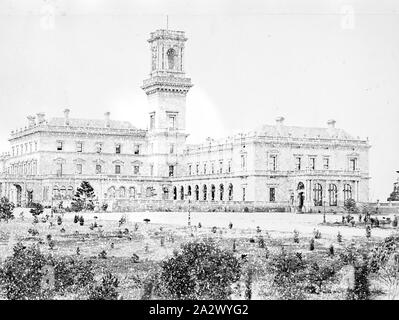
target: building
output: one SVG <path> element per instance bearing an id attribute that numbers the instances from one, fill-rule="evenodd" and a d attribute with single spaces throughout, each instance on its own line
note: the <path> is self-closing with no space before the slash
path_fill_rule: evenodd
<path id="1" fill-rule="evenodd" d="M 41 113 L 28 117 L 28 124 L 25 128 L 12 132 L 10 137 L 11 151 L 0 158 L 0 193 L 20 205 L 35 201 L 50 203 L 70 200 L 77 187 L 85 179 L 93 185 L 99 202 L 127 203 L 144 202 L 184 203 L 190 200 L 199 204 L 237 205 L 248 204 L 270 207 L 279 207 L 317 210 L 341 206 L 346 199 L 353 198 L 359 202 L 367 202 L 369 198 L 368 154 L 370 146 L 367 140 L 355 138 L 335 126 L 335 120 L 330 120 L 324 128 L 307 128 L 284 125 L 284 117 L 277 117 L 275 125 L 265 125 L 251 132 L 239 134 L 217 141 L 209 138 L 203 144 L 193 145 L 186 144 L 186 96 L 192 86 L 191 79 L 186 77 L 184 67 L 186 37 L 183 31 L 158 30 L 150 34 L 149 42 L 152 60 L 150 77 L 144 81 L 142 88 L 148 97 L 149 111 L 149 130 L 138 129 L 128 122 L 111 120 L 110 113 L 106 113 L 101 121 L 70 118 L 70 109 L 65 109 L 63 117 L 48 119 Z"/>

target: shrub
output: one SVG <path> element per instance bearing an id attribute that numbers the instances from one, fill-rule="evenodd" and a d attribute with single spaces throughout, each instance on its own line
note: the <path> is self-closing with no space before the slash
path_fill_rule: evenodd
<path id="1" fill-rule="evenodd" d="M 106 212 L 108 208 L 108 204 L 106 203 L 105 202 L 102 206 L 102 211 Z"/>
<path id="2" fill-rule="evenodd" d="M 366 228 L 366 237 L 369 239 L 371 236 L 371 228 L 372 227 L 368 226 Z"/>
<path id="3" fill-rule="evenodd" d="M 33 228 L 29 228 L 28 231 L 28 233 L 32 235 L 33 236 L 35 236 L 39 234 L 38 230 L 37 230 Z"/>
<path id="4" fill-rule="evenodd" d="M 44 293 L 42 289 L 42 268 L 47 264 L 45 257 L 36 246 L 25 247 L 21 243 L 17 243 L 13 249 L 13 255 L 6 259 L 0 271 L 0 282 L 5 290 L 7 299 L 14 300 L 32 300 L 44 298 Z"/>
<path id="5" fill-rule="evenodd" d="M 119 281 L 117 277 L 113 275 L 109 272 L 108 271 L 104 277 L 103 277 L 101 281 L 101 285 L 98 285 L 92 288 L 89 293 L 89 300 L 117 300 L 119 295 L 117 291 L 117 289 L 119 285 Z"/>
<path id="6" fill-rule="evenodd" d="M 338 232 L 337 236 L 337 240 L 340 244 L 342 241 L 342 236 L 340 232 Z"/>
<path id="7" fill-rule="evenodd" d="M 104 250 L 102 250 L 98 255 L 99 258 L 102 259 L 107 259 L 107 252 Z"/>
<path id="8" fill-rule="evenodd" d="M 84 225 L 84 217 L 82 216 L 80 216 L 79 222 L 81 227 L 82 226 Z"/>
<path id="9" fill-rule="evenodd" d="M 355 213 L 359 210 L 358 209 L 356 205 L 356 201 L 354 199 L 350 198 L 346 200 L 345 199 L 344 205 L 344 209 L 349 213 Z"/>
<path id="10" fill-rule="evenodd" d="M 139 256 L 138 255 L 134 253 L 132 256 L 132 259 L 133 263 L 138 263 L 139 261 Z"/>
<path id="11" fill-rule="evenodd" d="M 8 198 L 6 197 L 2 197 L 0 200 L 0 221 L 3 220 L 4 220 L 7 222 L 12 219 L 14 219 L 13 211 L 15 207 L 14 203 L 10 202 Z"/>
<path id="12" fill-rule="evenodd" d="M 79 217 L 80 216 L 76 215 L 74 217 L 74 223 L 78 223 L 79 221 Z"/>
<path id="13" fill-rule="evenodd" d="M 259 248 L 265 248 L 265 242 L 263 237 L 261 236 L 260 235 L 258 242 Z"/>
<path id="14" fill-rule="evenodd" d="M 329 248 L 329 254 L 330 256 L 334 256 L 334 246 L 331 244 Z"/>
<path id="15" fill-rule="evenodd" d="M 314 238 L 311 238 L 310 241 L 309 246 L 309 250 L 312 251 L 313 251 L 315 247 L 315 243 Z"/>
<path id="16" fill-rule="evenodd" d="M 62 218 L 63 217 L 59 216 L 57 218 L 57 224 L 60 225 L 62 224 Z"/>
<path id="17" fill-rule="evenodd" d="M 119 227 L 120 227 L 124 224 L 125 224 L 127 220 L 125 215 L 121 217 L 119 221 Z"/>
<path id="18" fill-rule="evenodd" d="M 32 203 L 31 206 L 30 212 L 34 217 L 40 215 L 44 210 L 43 206 L 39 203 Z"/>
<path id="19" fill-rule="evenodd" d="M 241 267 L 239 261 L 228 251 L 221 249 L 213 242 L 209 241 L 191 242 L 182 245 L 182 252 L 162 262 L 162 269 L 160 277 L 161 281 L 164 285 L 166 293 L 173 298 L 182 299 L 229 299 L 231 292 L 231 285 L 240 279 L 241 271 Z"/>
<path id="20" fill-rule="evenodd" d="M 233 228 L 233 223 L 231 222 L 230 221 L 228 226 L 230 230 L 231 229 Z"/>
<path id="21" fill-rule="evenodd" d="M 216 233 L 217 231 L 217 227 L 215 226 L 213 226 L 211 230 L 212 230 L 213 233 Z"/>
<path id="22" fill-rule="evenodd" d="M 392 219 L 392 225 L 393 227 L 397 227 L 398 225 L 398 218 L 395 214 L 393 221 Z"/>
<path id="23" fill-rule="evenodd" d="M 299 243 L 299 232 L 296 230 L 294 230 L 294 243 Z"/>
<path id="24" fill-rule="evenodd" d="M 317 229 L 318 230 L 314 230 L 314 238 L 316 239 L 320 239 L 321 237 L 321 232 Z"/>

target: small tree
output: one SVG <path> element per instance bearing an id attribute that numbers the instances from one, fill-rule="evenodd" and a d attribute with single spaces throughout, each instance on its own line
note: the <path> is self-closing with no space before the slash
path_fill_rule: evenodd
<path id="1" fill-rule="evenodd" d="M 15 207 L 14 203 L 10 202 L 8 198 L 6 197 L 2 197 L 0 200 L 0 221 L 4 219 L 7 223 L 10 219 L 13 219 L 14 218 L 13 211 Z"/>
<path id="2" fill-rule="evenodd" d="M 229 299 L 231 292 L 231 285 L 240 279 L 241 273 L 241 268 L 240 263 L 236 257 L 230 251 L 219 248 L 214 242 L 208 240 L 199 242 L 192 242 L 184 244 L 181 252 L 162 262 L 162 269 L 159 282 L 164 284 L 165 294 L 173 298 L 194 300 L 199 299 Z"/>
<path id="3" fill-rule="evenodd" d="M 117 291 L 117 289 L 119 285 L 119 281 L 117 277 L 112 275 L 110 272 L 106 272 L 108 273 L 103 277 L 101 281 L 101 285 L 97 286 L 94 287 L 89 294 L 89 299 L 92 300 L 117 300 L 119 295 Z"/>
<path id="4" fill-rule="evenodd" d="M 357 209 L 356 201 L 354 199 L 350 198 L 346 200 L 345 200 L 344 204 L 344 208 L 349 214 L 358 212 L 358 207 Z"/>
<path id="5" fill-rule="evenodd" d="M 83 210 L 89 211 L 93 211 L 95 206 L 94 205 L 94 201 L 95 195 L 93 187 L 91 186 L 89 182 L 85 181 L 83 181 L 80 186 L 77 190 L 73 198 L 73 200 L 71 204 L 72 210 L 76 212 L 79 212 Z"/>

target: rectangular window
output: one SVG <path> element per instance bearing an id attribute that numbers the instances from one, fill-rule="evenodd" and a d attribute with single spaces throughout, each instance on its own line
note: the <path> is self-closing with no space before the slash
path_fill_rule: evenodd
<path id="1" fill-rule="evenodd" d="M 174 144 L 170 144 L 169 153 L 172 154 L 174 153 Z"/>
<path id="2" fill-rule="evenodd" d="M 191 175 L 192 175 L 192 165 L 189 165 L 188 168 L 188 174 Z"/>
<path id="3" fill-rule="evenodd" d="M 270 170 L 272 171 L 276 171 L 277 169 L 277 155 L 271 155 L 270 158 Z"/>
<path id="4" fill-rule="evenodd" d="M 76 151 L 80 153 L 83 152 L 83 143 L 81 142 L 77 142 L 76 145 Z"/>
<path id="5" fill-rule="evenodd" d="M 223 172 L 223 161 L 219 161 L 219 174 L 222 174 Z"/>
<path id="6" fill-rule="evenodd" d="M 351 158 L 350 161 L 350 170 L 352 171 L 356 171 L 357 169 L 357 159 L 355 158 Z"/>
<path id="7" fill-rule="evenodd" d="M 57 151 L 62 151 L 63 149 L 63 142 L 61 141 L 57 141 Z"/>
<path id="8" fill-rule="evenodd" d="M 246 169 L 246 155 L 241 155 L 241 167 L 244 172 Z"/>
<path id="9" fill-rule="evenodd" d="M 115 152 L 116 154 L 120 154 L 121 152 L 121 144 L 117 144 L 115 147 Z"/>
<path id="10" fill-rule="evenodd" d="M 312 157 L 308 160 L 310 161 L 309 166 L 310 170 L 315 170 L 316 164 L 316 158 Z"/>
<path id="11" fill-rule="evenodd" d="M 151 164 L 150 167 L 150 176 L 153 176 L 154 174 L 154 165 Z"/>
<path id="12" fill-rule="evenodd" d="M 275 202 L 275 188 L 273 187 L 269 189 L 269 201 L 271 202 Z"/>
<path id="13" fill-rule="evenodd" d="M 139 144 L 135 144 L 134 149 L 134 153 L 135 155 L 139 155 L 140 153 L 140 145 Z"/>
<path id="14" fill-rule="evenodd" d="M 115 174 L 120 174 L 121 172 L 121 166 L 119 165 L 115 165 Z"/>
<path id="15" fill-rule="evenodd" d="M 207 174 L 207 166 L 205 162 L 203 169 L 204 176 L 205 175 Z"/>
<path id="16" fill-rule="evenodd" d="M 199 175 L 199 164 L 196 164 L 196 175 Z"/>
<path id="17" fill-rule="evenodd" d="M 30 153 L 32 153 L 33 150 L 32 145 L 32 141 L 31 143 L 30 141 L 29 146 Z"/>
<path id="18" fill-rule="evenodd" d="M 296 157 L 296 166 L 295 164 L 296 170 L 299 170 L 297 171 L 301 170 L 301 157 Z"/>
<path id="19" fill-rule="evenodd" d="M 214 162 L 212 162 L 211 165 L 211 173 L 214 174 L 215 172 L 215 167 L 214 169 L 215 165 L 214 167 Z"/>
<path id="20" fill-rule="evenodd" d="M 12 147 L 12 156 L 15 156 L 15 147 Z"/>
<path id="21" fill-rule="evenodd" d="M 151 115 L 150 116 L 150 129 L 154 129 L 155 125 L 155 115 L 153 114 Z"/>
<path id="22" fill-rule="evenodd" d="M 323 161 L 323 168 L 324 170 L 328 170 L 329 168 L 329 158 L 324 158 Z"/>
<path id="23" fill-rule="evenodd" d="M 58 165 L 57 163 L 57 176 L 60 177 L 62 176 L 63 172 L 63 166 L 60 162 Z"/>
<path id="24" fill-rule="evenodd" d="M 77 164 L 76 167 L 76 173 L 78 174 L 82 174 L 82 164 Z"/>
<path id="25" fill-rule="evenodd" d="M 39 143 L 35 142 L 35 151 L 39 150 L 38 149 L 38 144 Z"/>
<path id="26" fill-rule="evenodd" d="M 134 174 L 137 175 L 139 174 L 140 168 L 138 165 L 135 165 L 134 168 Z"/>
<path id="27" fill-rule="evenodd" d="M 102 173 L 102 169 L 101 165 L 96 165 L 96 174 L 101 174 Z"/>
<path id="28" fill-rule="evenodd" d="M 242 195 L 243 197 L 242 198 L 244 202 L 246 199 L 246 188 L 242 188 Z"/>
<path id="29" fill-rule="evenodd" d="M 176 116 L 169 115 L 169 128 L 171 129 L 175 129 L 176 127 Z"/>
<path id="30" fill-rule="evenodd" d="M 170 166 L 169 167 L 169 177 L 173 177 L 174 175 L 174 166 L 172 165 Z"/>
<path id="31" fill-rule="evenodd" d="M 230 173 L 231 173 L 231 161 L 228 161 L 228 167 L 227 172 Z"/>

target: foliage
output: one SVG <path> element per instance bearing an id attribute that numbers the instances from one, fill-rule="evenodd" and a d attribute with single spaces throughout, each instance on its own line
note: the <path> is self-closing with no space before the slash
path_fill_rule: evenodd
<path id="1" fill-rule="evenodd" d="M 367 262 L 363 261 L 362 263 L 354 266 L 354 288 L 349 288 L 347 292 L 347 300 L 368 300 L 370 296 L 370 284 L 368 276 L 369 274 L 369 270 Z"/>
<path id="2" fill-rule="evenodd" d="M 82 226 L 84 225 L 84 217 L 82 216 L 80 216 L 79 222 L 81 227 Z"/>
<path id="3" fill-rule="evenodd" d="M 91 186 L 89 182 L 85 181 L 83 181 L 80 186 L 77 190 L 73 198 L 71 205 L 73 211 L 78 212 L 85 210 L 88 211 L 93 211 L 95 206 L 94 205 L 94 201 L 95 195 L 93 187 Z"/>
<path id="4" fill-rule="evenodd" d="M 10 202 L 8 198 L 6 197 L 2 197 L 0 200 L 0 221 L 3 220 L 4 220 L 7 222 L 12 219 L 14 218 L 13 211 L 15 207 L 14 203 Z"/>
<path id="5" fill-rule="evenodd" d="M 165 293 L 175 299 L 229 299 L 231 292 L 231 285 L 235 282 L 239 280 L 241 273 L 241 266 L 237 258 L 235 258 L 231 252 L 221 249 L 213 241 L 207 240 L 206 241 L 190 242 L 182 245 L 182 251 L 162 262 L 162 269 L 160 277 L 161 281 L 164 285 Z"/>
<path id="6" fill-rule="evenodd" d="M 79 217 L 80 216 L 76 215 L 74 217 L 74 221 L 73 219 L 74 223 L 78 223 L 79 221 Z"/>
<path id="7" fill-rule="evenodd" d="M 92 300 L 117 300 L 119 295 L 117 291 L 117 289 L 119 285 L 119 281 L 117 277 L 113 275 L 109 272 L 107 272 L 105 276 L 104 275 L 101 281 L 101 285 L 98 285 L 92 288 L 89 293 L 89 299 Z"/>
<path id="8" fill-rule="evenodd" d="M 338 232 L 337 237 L 338 244 L 339 243 L 343 242 L 342 241 L 342 236 L 340 232 Z"/>
<path id="9" fill-rule="evenodd" d="M 294 238 L 294 243 L 299 243 L 299 232 L 296 230 L 294 230 L 294 236 L 293 240 Z"/>
<path id="10" fill-rule="evenodd" d="M 313 251 L 315 247 L 315 243 L 314 238 L 311 238 L 309 244 L 309 250 L 312 251 Z"/>
<path id="11" fill-rule="evenodd" d="M 344 201 L 344 209 L 349 213 L 356 213 L 358 210 L 355 199 L 350 198 Z"/>
<path id="12" fill-rule="evenodd" d="M 45 296 L 41 286 L 42 276 L 42 269 L 47 263 L 45 257 L 36 246 L 25 247 L 21 243 L 17 243 L 13 249 L 13 254 L 11 257 L 7 258 L 0 270 L 0 283 L 5 290 L 7 299 L 14 300 L 22 300 L 26 299 L 30 300 L 41 299 Z"/>
<path id="13" fill-rule="evenodd" d="M 44 209 L 42 204 L 38 203 L 31 203 L 31 207 L 30 212 L 34 217 L 40 215 L 42 212 L 43 214 Z"/>

